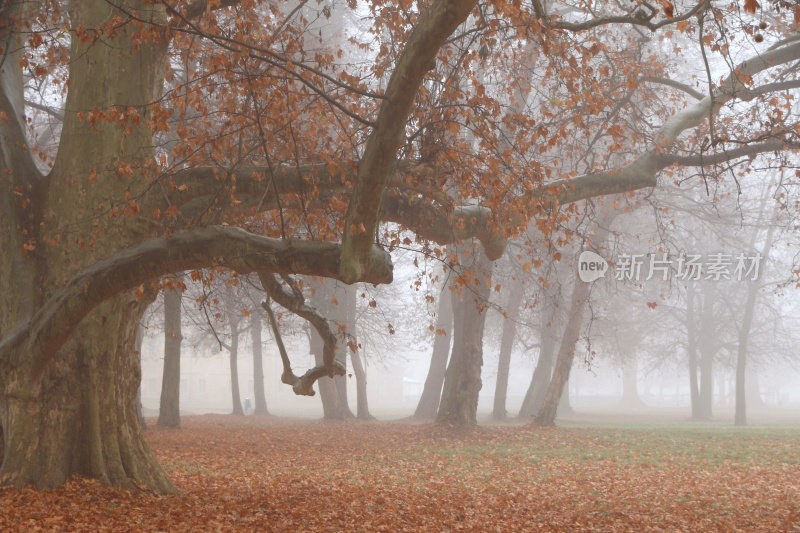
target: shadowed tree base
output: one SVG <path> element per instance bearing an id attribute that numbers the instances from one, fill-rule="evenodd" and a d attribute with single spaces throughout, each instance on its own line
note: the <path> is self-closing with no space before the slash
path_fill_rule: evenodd
<path id="1" fill-rule="evenodd" d="M 0 473 L 0 484 L 21 487 L 32 485 L 41 489 L 57 488 L 73 475 L 84 475 L 110 485 L 145 488 L 163 492 L 178 492 L 153 456 L 142 436 L 136 402 L 141 373 L 138 355 L 135 350 L 135 331 L 145 303 L 134 298 L 118 297 L 96 309 L 81 324 L 73 339 L 58 353 L 36 389 L 22 386 L 18 376 L 8 376 L 5 382 L 2 422 L 5 440 L 5 453 Z M 25 398 L 17 393 L 22 390 L 32 391 L 36 396 Z"/>

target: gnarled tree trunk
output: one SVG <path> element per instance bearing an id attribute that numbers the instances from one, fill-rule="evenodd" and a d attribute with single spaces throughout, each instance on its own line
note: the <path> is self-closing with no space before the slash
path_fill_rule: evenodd
<path id="1" fill-rule="evenodd" d="M 132 40 L 137 27 L 117 24 L 115 36 L 107 35 L 96 41 L 72 38 L 70 48 L 70 83 L 59 151 L 51 173 L 45 178 L 39 175 L 24 144 L 20 57 L 23 52 L 12 24 L 0 27 L 0 47 L 4 48 L 0 75 L 0 108 L 11 120 L 0 121 L 0 163 L 6 170 L 0 180 L 0 292 L 2 300 L 0 331 L 5 336 L 13 326 L 30 317 L 70 276 L 114 252 L 138 243 L 149 228 L 133 217 L 118 216 L 112 225 L 106 222 L 110 202 L 120 202 L 127 188 L 135 197 L 145 188 L 147 163 L 152 159 L 152 136 L 147 109 L 162 81 L 166 42 Z M 5 439 L 0 484 L 49 488 L 58 486 L 73 474 L 87 475 L 111 484 L 126 486 L 137 484 L 161 491 L 176 490 L 152 456 L 141 434 L 136 400 L 140 377 L 139 357 L 135 349 L 135 334 L 146 300 L 121 294 L 98 306 L 83 319 L 64 344 L 48 353 L 46 362 L 35 368 L 9 360 L 1 361 L 0 376 L 0 422 Z M 100 28 L 122 12 L 102 0 L 87 0 L 68 4 L 72 27 Z M 99 110 L 105 113 L 127 108 L 139 110 L 141 123 L 126 130 L 116 121 L 89 123 L 85 114 Z M 0 7 L 0 20 L 30 20 L 37 3 L 10 1 Z M 163 26 L 166 21 L 164 7 L 138 0 L 123 0 L 125 7 Z M 117 160 L 129 163 L 137 181 L 117 175 Z M 154 208 L 153 197 L 141 196 L 137 205 L 144 213 Z M 27 183 L 20 198 L 9 193 L 17 183 Z M 23 244 L 36 245 L 36 254 L 24 252 Z M 13 202 L 30 202 L 24 211 Z M 98 73 L 115 74 L 99 78 Z"/>
<path id="2" fill-rule="evenodd" d="M 128 296 L 116 298 L 100 306 L 82 321 L 78 331 L 46 369 L 37 390 L 28 392 L 36 399 L 32 401 L 17 392 L 22 382 L 17 375 L 5 380 L 5 401 L 0 404 L 5 447 L 0 483 L 19 486 L 34 485 L 40 488 L 54 488 L 64 483 L 68 477 L 78 474 L 98 479 L 104 483 L 131 487 L 136 483 L 161 491 L 169 492 L 176 490 L 165 473 L 155 460 L 141 435 L 136 400 L 141 374 L 138 356 L 134 349 L 136 330 L 146 302 Z"/>

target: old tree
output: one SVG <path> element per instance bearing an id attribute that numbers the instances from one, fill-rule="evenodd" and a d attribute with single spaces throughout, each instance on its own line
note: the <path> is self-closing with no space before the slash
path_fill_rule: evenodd
<path id="1" fill-rule="evenodd" d="M 784 1 L 759 7 L 754 0 L 642 4 L 642 10 L 624 10 L 612 1 L 601 5 L 451 0 L 416 2 L 337 2 L 98 0 L 9 0 L 0 6 L 0 275 L 0 483 L 53 488 L 77 473 L 111 484 L 175 490 L 142 438 L 135 403 L 141 373 L 134 343 L 137 324 L 164 275 L 216 266 L 259 274 L 278 301 L 315 319 L 289 275 L 302 274 L 386 284 L 392 281 L 391 247 L 402 242 L 401 228 L 411 229 L 431 254 L 454 260 L 434 246 L 476 238 L 490 260 L 502 255 L 506 238 L 536 218 L 545 230 L 559 207 L 581 199 L 656 186 L 656 176 L 669 166 L 717 165 L 796 145 L 790 90 L 798 86 L 795 64 L 800 57 L 796 15 Z M 734 20 L 757 28 L 757 12 L 769 15 L 768 41 L 731 63 L 728 73 L 703 82 L 698 91 L 664 77 L 674 73 L 669 62 L 651 58 L 639 63 L 625 51 L 633 41 L 651 39 L 657 49 L 669 38 L 733 59 L 719 37 Z M 621 159 L 599 156 L 575 166 L 564 163 L 578 147 L 612 155 L 624 136 L 628 152 Z M 628 114 L 633 88 L 648 82 L 655 97 Z M 769 117 L 744 128 L 729 120 L 734 112 Z M 332 357 L 313 377 L 337 372 Z"/>

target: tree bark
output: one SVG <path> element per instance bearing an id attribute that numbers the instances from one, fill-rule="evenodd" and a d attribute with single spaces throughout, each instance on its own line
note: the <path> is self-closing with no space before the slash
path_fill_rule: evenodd
<path id="1" fill-rule="evenodd" d="M 43 305 L 76 273 L 121 249 L 135 245 L 142 237 L 142 224 L 133 217 L 119 217 L 110 225 L 106 216 L 94 216 L 101 204 L 122 199 L 118 187 L 138 195 L 141 181 L 116 177 L 112 161 L 120 159 L 139 169 L 152 152 L 152 134 L 146 111 L 162 78 L 157 72 L 165 57 L 166 41 L 137 43 L 138 53 L 133 53 L 132 25 L 122 25 L 115 36 L 94 44 L 75 37 L 70 44 L 70 86 L 58 156 L 47 180 L 32 166 L 22 130 L 9 137 L 10 128 L 19 127 L 24 112 L 14 79 L 21 82 L 17 52 L 3 56 L 0 77 L 0 109 L 11 118 L 0 122 L 0 164 L 5 168 L 0 195 L 0 235 L 12 228 L 11 235 L 0 236 L 0 293 L 5 293 L 10 278 L 16 286 L 1 299 L 0 328 L 4 335 L 35 316 L 71 324 L 53 340 L 46 326 L 41 332 L 42 345 L 37 349 L 14 348 L 0 358 L 0 425 L 3 429 L 4 455 L 0 473 L 0 484 L 54 488 L 76 473 L 96 478 L 105 483 L 131 487 L 138 485 L 165 492 L 176 491 L 161 467 L 157 464 L 141 434 L 136 400 L 141 374 L 135 343 L 136 329 L 148 299 L 137 299 L 119 290 L 70 317 Z M 120 12 L 99 0 L 69 3 L 69 14 L 72 27 L 100 28 Z M 127 132 L 114 121 L 91 125 L 78 116 L 98 109 L 108 112 L 117 107 L 143 110 L 141 124 Z M 128 0 L 127 5 L 160 25 L 166 22 L 163 7 L 135 0 Z M 0 8 L 0 18 L 7 21 L 11 11 L 24 22 L 37 4 L 9 1 Z M 9 38 L 16 39 L 13 25 L 2 25 L 0 36 L 4 50 Z M 29 238 L 37 244 L 35 254 L 22 252 Z M 21 212 L 13 202 L 31 202 L 29 208 Z M 7 193 L 19 183 L 22 196 Z M 144 212 L 151 206 L 144 197 L 139 205 Z M 12 48 L 22 55 L 25 49 L 14 44 Z M 91 246 L 79 246 L 85 238 Z"/>
<path id="2" fill-rule="evenodd" d="M 746 368 L 749 338 L 754 316 L 754 311 L 760 288 L 759 280 L 748 280 L 747 285 L 747 294 L 743 314 L 742 322 L 739 328 L 738 337 L 736 373 L 735 425 L 742 426 L 747 425 L 746 406 L 747 399 L 746 378 Z M 764 245 L 760 253 L 762 261 L 766 261 L 769 255 L 777 221 L 773 221 L 766 233 Z M 762 213 L 764 210 L 764 202 L 762 202 Z"/>
<path id="3" fill-rule="evenodd" d="M 507 417 L 506 407 L 508 383 L 512 350 L 516 334 L 516 320 L 518 316 L 524 293 L 524 288 L 520 281 L 511 283 L 505 311 L 506 317 L 504 318 L 500 348 L 492 417 L 497 420 L 501 420 Z"/>
<path id="4" fill-rule="evenodd" d="M 543 426 L 550 426 L 554 425 L 558 407 L 565 386 L 568 380 L 574 356 L 574 352 L 578 341 L 585 308 L 589 293 L 590 283 L 583 282 L 576 278 L 574 284 L 570 301 L 570 306 L 556 361 L 554 372 L 547 390 L 543 404 L 536 417 L 534 423 Z"/>
<path id="5" fill-rule="evenodd" d="M 254 410 L 253 414 L 257 416 L 267 416 L 269 413 L 265 396 L 265 388 L 263 366 L 262 333 L 261 309 L 254 309 L 251 313 L 251 341 L 253 346 L 254 392 Z"/>
<path id="6" fill-rule="evenodd" d="M 181 376 L 180 365 L 182 336 L 181 325 L 181 304 L 182 294 L 179 287 L 164 288 L 164 360 L 159 415 L 157 422 L 157 426 L 180 428 L 180 382 Z M 176 279 L 180 282 L 183 276 L 179 274 Z"/>
<path id="7" fill-rule="evenodd" d="M 343 403 L 339 391 L 333 378 L 324 375 L 317 382 L 323 409 L 323 419 L 333 421 L 340 421 L 354 417 L 347 404 Z M 316 365 L 319 366 L 323 364 L 323 343 L 321 338 L 314 328 L 311 328 L 310 335 L 311 338 L 310 347 L 311 352 L 314 356 Z M 341 362 L 337 356 L 337 362 Z"/>
<path id="8" fill-rule="evenodd" d="M 560 323 L 556 306 L 552 299 L 547 300 L 548 309 L 542 312 L 540 328 L 540 348 L 536 366 L 533 373 L 532 378 L 519 412 L 519 418 L 532 419 L 539 411 L 543 403 L 552 374 L 557 344 L 557 337 L 560 332 Z"/>
<path id="9" fill-rule="evenodd" d="M 557 407 L 556 416 L 564 416 L 574 414 L 574 410 L 571 404 L 570 397 L 569 377 L 567 381 L 564 385 L 563 390 Z"/>
<path id="10" fill-rule="evenodd" d="M 224 292 L 225 307 L 230 330 L 231 338 L 229 349 L 229 363 L 231 384 L 232 412 L 233 415 L 243 415 L 244 413 L 241 402 L 241 398 L 239 386 L 238 371 L 239 326 L 239 319 L 238 310 L 235 305 L 233 291 L 230 286 L 226 284 Z"/>
<path id="11" fill-rule="evenodd" d="M 708 420 L 712 418 L 713 386 L 713 362 L 715 354 L 715 340 L 713 336 L 714 306 L 712 289 L 707 282 L 702 285 L 702 307 L 699 330 L 706 333 L 699 338 L 698 346 L 700 353 L 699 369 L 700 373 L 698 404 L 698 420 Z"/>
<path id="12" fill-rule="evenodd" d="M 339 339 L 336 344 L 336 352 L 335 359 L 345 370 L 344 374 L 333 377 L 321 377 L 318 382 L 325 420 L 346 420 L 354 417 L 348 405 L 345 379 L 346 371 L 347 345 Z M 344 309 L 346 295 L 342 289 L 338 289 L 333 286 L 334 281 L 327 279 L 309 281 L 313 291 L 311 300 L 315 308 L 330 321 L 341 324 L 346 322 L 346 313 Z M 315 329 L 311 327 L 311 350 L 315 357 L 316 366 L 323 365 L 324 342 Z"/>
<path id="13" fill-rule="evenodd" d="M 477 423 L 477 409 L 480 390 L 482 386 L 481 377 L 481 369 L 483 361 L 483 334 L 486 316 L 485 308 L 490 294 L 492 265 L 481 247 L 474 247 L 470 256 L 460 253 L 460 264 L 469 270 L 468 282 L 457 291 L 453 291 L 454 329 L 453 334 L 454 340 L 451 357 L 445 375 L 441 401 L 436 422 L 461 425 L 473 425 Z"/>
<path id="14" fill-rule="evenodd" d="M 135 339 L 135 348 L 134 348 L 139 360 L 139 364 L 141 368 L 142 351 L 141 351 L 144 338 L 144 329 L 141 324 L 137 324 Z M 143 413 L 141 381 L 137 390 L 137 396 L 136 400 L 137 408 L 137 418 L 138 416 L 140 426 L 143 430 L 146 429 L 146 422 Z M 0 464 L 2 464 L 2 451 L 0 446 Z"/>
<path id="15" fill-rule="evenodd" d="M 351 348 L 349 352 L 356 383 L 357 404 L 356 417 L 361 420 L 370 420 L 374 419 L 369 410 L 369 406 L 367 392 L 367 375 L 358 350 Z M 346 332 L 349 336 L 349 341 L 354 347 L 358 346 L 357 335 L 356 337 L 357 326 L 356 322 L 357 292 L 354 286 L 343 286 L 344 309 L 346 314 Z M 347 343 L 342 343 L 347 350 Z"/>
<path id="16" fill-rule="evenodd" d="M 453 320 L 453 300 L 449 283 L 445 283 L 440 293 L 437 312 L 436 331 L 430 365 L 421 396 L 414 414 L 417 418 L 429 420 L 433 420 L 436 416 L 440 401 L 450 349 Z"/>
<path id="17" fill-rule="evenodd" d="M 56 356 L 53 364 L 46 368 L 37 391 L 19 387 L 25 383 L 19 374 L 5 377 L 3 392 L 6 400 L 0 404 L 0 413 L 5 441 L 5 453 L 0 476 L 0 483 L 18 486 L 33 485 L 44 490 L 61 486 L 72 474 L 93 477 L 104 483 L 128 487 L 145 486 L 161 492 L 176 492 L 175 487 L 152 455 L 142 435 L 137 412 L 136 397 L 141 375 L 138 355 L 134 351 L 135 333 L 146 302 L 128 297 L 118 297 L 101 305 L 82 322 L 78 332 Z"/>
<path id="18" fill-rule="evenodd" d="M 687 286 L 687 303 L 686 320 L 687 342 L 691 411 L 691 417 L 694 421 L 700 419 L 700 396 L 698 378 L 698 367 L 697 344 L 696 340 L 697 336 L 695 317 L 695 303 L 696 299 L 694 283 L 690 281 Z"/>

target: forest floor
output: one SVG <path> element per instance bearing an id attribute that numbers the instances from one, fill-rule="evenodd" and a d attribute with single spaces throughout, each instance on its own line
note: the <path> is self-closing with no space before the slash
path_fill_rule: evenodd
<path id="1" fill-rule="evenodd" d="M 783 426 L 739 428 L 682 424 L 659 428 L 629 424 L 624 426 L 539 428 L 510 425 L 454 430 L 433 425 L 377 422 L 336 424 L 282 419 L 208 415 L 184 417 L 182 430 L 159 429 L 152 422 L 146 433 L 150 446 L 182 493 L 171 495 L 106 487 L 92 480 L 76 478 L 54 492 L 0 488 L 0 531 L 390 531 L 747 531 L 800 531 L 800 427 Z"/>

